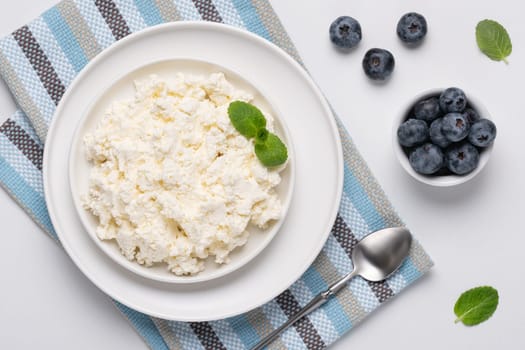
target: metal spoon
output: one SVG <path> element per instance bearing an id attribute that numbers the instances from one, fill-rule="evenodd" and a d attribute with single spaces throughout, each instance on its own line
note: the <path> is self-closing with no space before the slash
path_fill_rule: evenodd
<path id="1" fill-rule="evenodd" d="M 409 253 L 412 237 L 408 229 L 401 227 L 389 228 L 376 231 L 370 234 L 357 243 L 353 249 L 351 256 L 354 268 L 351 272 L 329 286 L 328 289 L 319 294 L 295 315 L 282 325 L 260 341 L 252 350 L 260 350 L 264 347 L 269 344 L 282 332 L 297 321 L 322 305 L 343 288 L 349 280 L 358 275 L 369 281 L 382 281 L 398 269 Z"/>

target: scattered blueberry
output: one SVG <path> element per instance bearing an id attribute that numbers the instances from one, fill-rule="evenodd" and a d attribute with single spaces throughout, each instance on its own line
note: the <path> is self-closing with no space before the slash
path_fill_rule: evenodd
<path id="1" fill-rule="evenodd" d="M 425 18 L 420 14 L 414 12 L 410 12 L 402 16 L 398 22 L 397 27 L 397 35 L 403 42 L 411 44 L 417 43 L 421 41 L 425 36 L 427 32 L 427 23 Z"/>
<path id="2" fill-rule="evenodd" d="M 444 163 L 444 156 L 442 151 L 439 147 L 431 143 L 427 143 L 417 148 L 411 153 L 409 157 L 409 161 L 413 169 L 420 174 L 429 175 L 434 173 L 441 169 Z"/>
<path id="3" fill-rule="evenodd" d="M 406 147 L 411 147 L 422 143 L 428 139 L 429 133 L 427 124 L 424 121 L 416 119 L 409 119 L 400 125 L 397 130 L 398 140 L 400 144 Z"/>
<path id="4" fill-rule="evenodd" d="M 466 118 L 470 124 L 471 125 L 476 121 L 480 119 L 479 115 L 478 114 L 474 109 L 470 108 L 466 108 L 463 113 Z"/>
<path id="5" fill-rule="evenodd" d="M 443 135 L 451 142 L 457 142 L 462 140 L 468 136 L 469 130 L 470 125 L 464 115 L 460 113 L 453 112 L 447 114 L 443 117 L 441 130 Z"/>
<path id="6" fill-rule="evenodd" d="M 441 110 L 445 113 L 454 112 L 462 112 L 465 108 L 467 103 L 467 99 L 463 91 L 458 88 L 453 87 L 447 89 L 443 91 L 439 98 L 439 102 Z"/>
<path id="7" fill-rule="evenodd" d="M 440 113 L 439 101 L 437 97 L 432 97 L 425 100 L 419 101 L 414 107 L 414 115 L 416 119 L 420 119 L 425 121 L 429 123 L 439 117 Z"/>
<path id="8" fill-rule="evenodd" d="M 393 55 L 388 50 L 377 48 L 373 48 L 368 50 L 363 59 L 362 64 L 365 73 L 370 79 L 375 80 L 384 80 L 390 76 L 393 71 L 395 65 L 395 61 Z"/>
<path id="9" fill-rule="evenodd" d="M 347 16 L 342 16 L 334 20 L 331 25 L 329 31 L 331 41 L 338 47 L 346 49 L 353 48 L 361 41 L 362 35 L 361 31 L 361 27 L 358 21 L 351 17 Z"/>
<path id="10" fill-rule="evenodd" d="M 494 141 L 497 132 L 495 124 L 491 121 L 486 119 L 480 119 L 471 126 L 470 131 L 468 136 L 468 140 L 474 145 L 480 147 L 486 147 L 490 145 Z"/>
<path id="11" fill-rule="evenodd" d="M 466 174 L 470 172 L 476 168 L 479 162 L 479 153 L 476 147 L 467 142 L 457 145 L 453 146 L 446 151 L 446 165 L 449 170 L 455 174 L 462 175 Z"/>
<path id="12" fill-rule="evenodd" d="M 442 148 L 446 148 L 447 147 L 452 143 L 443 135 L 442 130 L 442 124 L 443 120 L 444 119 L 440 118 L 433 121 L 429 129 L 429 133 L 432 144 L 433 143 L 438 146 Z"/>

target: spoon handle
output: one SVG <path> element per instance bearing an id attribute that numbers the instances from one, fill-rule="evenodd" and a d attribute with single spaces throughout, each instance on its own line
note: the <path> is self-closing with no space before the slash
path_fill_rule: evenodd
<path id="1" fill-rule="evenodd" d="M 252 350 L 260 350 L 271 343 L 278 335 L 304 316 L 308 314 L 322 305 L 330 298 L 331 294 L 330 290 L 326 290 L 315 297 L 296 314 L 293 316 L 286 322 L 278 328 L 273 331 L 260 341 Z"/>
<path id="2" fill-rule="evenodd" d="M 334 295 L 343 288 L 348 281 L 358 273 L 355 269 L 353 271 L 334 283 L 327 289 L 316 296 L 298 312 L 289 319 L 289 320 L 273 331 L 260 341 L 252 350 L 260 350 L 271 343 L 277 336 L 300 319 L 316 309 L 325 303 Z"/>

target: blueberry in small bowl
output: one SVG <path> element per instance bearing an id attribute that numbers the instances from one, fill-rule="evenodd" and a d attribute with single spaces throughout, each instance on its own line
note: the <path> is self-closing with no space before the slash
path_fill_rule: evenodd
<path id="1" fill-rule="evenodd" d="M 478 166 L 479 160 L 479 152 L 477 148 L 468 142 L 464 142 L 464 143 L 451 146 L 446 152 L 446 165 L 449 170 L 455 174 L 460 175 L 468 174 L 472 171 Z"/>
<path id="2" fill-rule="evenodd" d="M 485 119 L 479 119 L 473 123 L 471 127 L 469 132 L 468 137 L 469 142 L 475 146 L 482 147 L 487 147 L 491 145 L 494 140 L 496 136 L 497 130 L 495 124 L 491 120 Z"/>
<path id="3" fill-rule="evenodd" d="M 417 119 L 423 120 L 430 123 L 436 119 L 441 115 L 441 112 L 439 104 L 439 99 L 436 97 L 432 97 L 427 99 L 417 102 L 414 107 L 414 117 Z"/>
<path id="4" fill-rule="evenodd" d="M 410 153 L 409 158 L 409 162 L 413 169 L 417 172 L 421 174 L 428 175 L 433 174 L 440 170 L 443 166 L 445 159 L 444 155 L 440 147 L 435 145 L 431 143 L 425 143 L 425 144 L 416 148 Z"/>
<path id="5" fill-rule="evenodd" d="M 397 131 L 398 140 L 401 145 L 406 147 L 410 147 L 415 146 L 421 144 L 429 138 L 429 129 L 427 123 L 421 120 L 411 118 L 402 123 L 399 127 Z"/>
<path id="6" fill-rule="evenodd" d="M 436 145 L 442 148 L 443 149 L 447 148 L 452 142 L 448 139 L 445 136 L 442 131 L 442 128 L 443 118 L 438 118 L 431 123 L 429 130 L 429 134 L 431 142 Z"/>
<path id="7" fill-rule="evenodd" d="M 451 112 L 462 112 L 465 110 L 467 103 L 467 99 L 464 91 L 460 89 L 455 87 L 445 89 L 440 95 L 439 98 L 439 104 L 442 111 L 446 113 Z"/>
<path id="8" fill-rule="evenodd" d="M 461 113 L 456 112 L 452 112 L 446 114 L 442 119 L 441 127 L 441 131 L 443 135 L 448 141 L 453 142 L 458 142 L 464 139 L 468 136 L 470 129 L 470 124 L 465 116 Z"/>
<path id="9" fill-rule="evenodd" d="M 408 102 L 401 111 L 395 121 L 393 129 L 393 143 L 394 151 L 403 168 L 413 177 L 423 183 L 435 186 L 451 186 L 466 182 L 478 174 L 487 163 L 497 134 L 497 129 L 489 114 L 481 102 L 471 95 L 456 87 L 451 87 L 444 89 L 435 89 L 423 92 Z"/>

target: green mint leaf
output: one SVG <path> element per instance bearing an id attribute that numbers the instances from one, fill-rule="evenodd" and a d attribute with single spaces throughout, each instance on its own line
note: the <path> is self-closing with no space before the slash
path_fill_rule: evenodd
<path id="1" fill-rule="evenodd" d="M 491 59 L 497 61 L 503 61 L 508 64 L 507 57 L 512 53 L 512 45 L 511 40 L 505 28 L 496 21 L 486 19 L 479 22 L 476 27 L 476 41 L 481 51 Z"/>
<path id="2" fill-rule="evenodd" d="M 455 323 L 460 322 L 460 321 L 469 326 L 476 325 L 490 318 L 496 310 L 498 304 L 499 298 L 497 290 L 489 286 L 483 286 L 479 287 L 473 288 L 462 293 L 456 302 L 454 308 L 454 312 L 457 317 Z"/>
<path id="3" fill-rule="evenodd" d="M 286 162 L 288 156 L 287 152 L 287 148 L 277 135 L 270 133 L 268 133 L 266 141 L 262 142 L 256 142 L 255 146 L 255 153 L 261 163 L 267 167 L 272 167 L 280 165 Z"/>
<path id="4" fill-rule="evenodd" d="M 247 138 L 252 138 L 256 136 L 258 130 L 266 127 L 266 119 L 260 110 L 256 107 L 248 103 L 240 101 L 235 101 L 229 104 L 228 113 L 230 120 L 237 131 Z"/>

